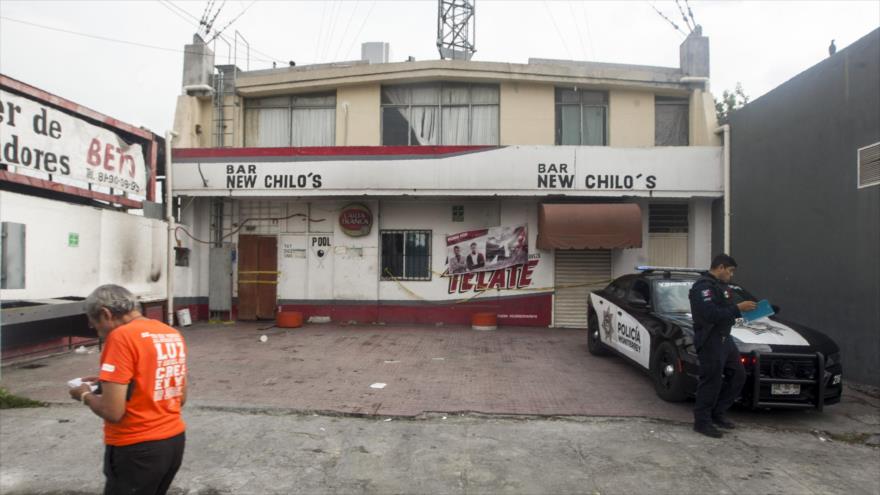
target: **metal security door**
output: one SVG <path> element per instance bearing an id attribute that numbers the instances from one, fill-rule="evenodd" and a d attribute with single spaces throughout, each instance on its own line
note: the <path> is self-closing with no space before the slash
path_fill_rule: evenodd
<path id="1" fill-rule="evenodd" d="M 611 281 L 611 250 L 556 250 L 555 255 L 555 275 L 554 326 L 568 328 L 587 328 L 587 303 L 590 292 L 603 288 Z"/>
<path id="2" fill-rule="evenodd" d="M 238 320 L 274 319 L 277 299 L 277 239 L 273 236 L 263 236 L 241 235 L 239 239 L 238 290 L 239 303 Z"/>

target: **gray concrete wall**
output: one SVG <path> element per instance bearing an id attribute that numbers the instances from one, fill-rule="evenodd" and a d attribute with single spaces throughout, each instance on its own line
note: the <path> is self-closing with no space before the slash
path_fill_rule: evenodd
<path id="1" fill-rule="evenodd" d="M 782 307 L 782 317 L 819 329 L 834 338 L 841 347 L 846 378 L 880 386 L 880 250 L 880 186 L 857 189 L 857 149 L 880 140 L 880 30 L 875 30 L 850 46 L 815 65 L 732 115 L 732 254 L 740 265 L 737 279 L 750 289 Z"/>

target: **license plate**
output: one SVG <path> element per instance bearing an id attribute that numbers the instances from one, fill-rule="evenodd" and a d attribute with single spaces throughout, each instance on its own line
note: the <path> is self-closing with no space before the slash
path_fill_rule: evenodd
<path id="1" fill-rule="evenodd" d="M 771 395 L 800 395 L 800 384 L 771 384 Z"/>

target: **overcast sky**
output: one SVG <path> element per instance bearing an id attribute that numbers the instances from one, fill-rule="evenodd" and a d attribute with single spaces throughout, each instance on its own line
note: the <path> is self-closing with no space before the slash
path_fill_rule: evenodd
<path id="1" fill-rule="evenodd" d="M 0 69 L 2 73 L 124 121 L 162 133 L 172 127 L 176 97 L 180 93 L 184 45 L 189 42 L 209 1 L 70 1 L 0 0 Z M 678 67 L 678 46 L 685 37 L 654 11 L 653 5 L 686 31 L 675 1 L 476 0 L 476 60 L 524 63 L 531 57 L 581 60 Z M 689 1 L 695 19 L 710 39 L 712 91 L 717 95 L 741 81 L 747 94 L 756 98 L 827 57 L 828 44 L 835 38 L 838 51 L 880 26 L 880 1 Z M 361 41 L 389 41 L 393 60 L 439 58 L 436 48 L 437 0 L 403 0 L 287 1 L 215 0 L 215 6 L 223 6 L 213 25 L 219 30 L 234 20 L 222 34 L 233 40 L 236 29 L 251 45 L 250 69 L 271 68 L 273 58 L 281 64 L 293 59 L 297 64 L 358 59 Z M 226 63 L 229 52 L 224 44 L 217 43 L 217 63 Z M 242 43 L 238 49 L 238 65 L 244 70 L 248 64 Z M 102 38 L 89 38 L 71 32 Z"/>

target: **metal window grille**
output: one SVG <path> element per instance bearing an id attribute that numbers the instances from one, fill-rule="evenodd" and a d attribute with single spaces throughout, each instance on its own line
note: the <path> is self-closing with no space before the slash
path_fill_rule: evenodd
<path id="1" fill-rule="evenodd" d="M 880 141 L 872 145 L 858 149 L 858 187 L 861 188 L 871 186 L 880 185 Z"/>
<path id="2" fill-rule="evenodd" d="M 649 204 L 649 233 L 688 233 L 688 227 L 689 205 L 686 203 L 673 203 L 665 204 Z"/>
<path id="3" fill-rule="evenodd" d="M 608 105 L 608 96 L 606 92 L 575 89 L 556 88 L 555 95 L 555 125 L 556 145 L 563 145 L 603 146 L 607 145 Z"/>
<path id="4" fill-rule="evenodd" d="M 381 280 L 395 280 L 430 281 L 432 276 L 431 267 L 431 231 L 425 230 L 382 230 L 381 235 Z"/>
<path id="5" fill-rule="evenodd" d="M 452 208 L 452 222 L 464 222 L 464 205 L 453 205 Z"/>

